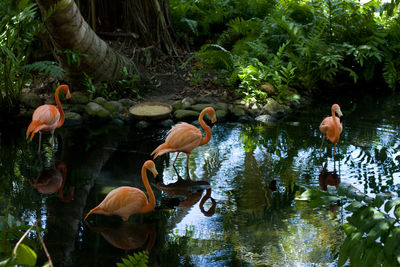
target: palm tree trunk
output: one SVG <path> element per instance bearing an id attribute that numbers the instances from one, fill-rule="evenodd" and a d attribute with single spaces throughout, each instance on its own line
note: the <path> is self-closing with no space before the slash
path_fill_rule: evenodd
<path id="1" fill-rule="evenodd" d="M 126 67 L 129 73 L 137 72 L 135 65 L 131 60 L 116 51 L 100 38 L 95 33 L 83 18 L 74 0 L 36 0 L 43 17 L 50 16 L 44 21 L 55 49 L 55 54 L 61 65 L 66 71 L 69 79 L 73 85 L 77 85 L 83 78 L 83 72 L 92 78 L 94 82 L 115 80 L 121 77 L 123 67 Z M 70 57 L 68 60 L 68 53 L 62 52 L 65 51 L 73 52 L 80 59 L 72 61 Z"/>

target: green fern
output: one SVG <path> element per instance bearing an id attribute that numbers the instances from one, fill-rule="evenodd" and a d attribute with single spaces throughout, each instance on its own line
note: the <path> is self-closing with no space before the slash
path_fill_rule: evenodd
<path id="1" fill-rule="evenodd" d="M 206 44 L 208 45 L 204 45 L 196 55 L 199 58 L 203 59 L 205 64 L 211 68 L 212 69 L 218 69 L 222 68 L 230 71 L 233 70 L 234 61 L 231 52 L 220 46 L 215 44 Z"/>
<path id="2" fill-rule="evenodd" d="M 30 72 L 33 71 L 37 71 L 41 74 L 43 74 L 56 77 L 60 79 L 63 77 L 64 73 L 64 69 L 59 66 L 56 62 L 52 61 L 39 61 L 31 64 L 26 65 L 21 68 L 24 71 Z"/>
<path id="3" fill-rule="evenodd" d="M 148 262 L 149 256 L 147 251 L 144 251 L 142 252 L 135 253 L 131 256 L 132 255 L 128 255 L 128 258 L 124 258 L 122 259 L 122 263 L 116 263 L 117 267 L 146 267 L 148 266 Z"/>

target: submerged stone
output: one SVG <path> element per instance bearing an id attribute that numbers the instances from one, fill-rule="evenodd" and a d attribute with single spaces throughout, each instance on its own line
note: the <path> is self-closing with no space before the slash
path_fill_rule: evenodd
<path id="1" fill-rule="evenodd" d="M 65 112 L 65 120 L 64 125 L 67 126 L 76 126 L 81 125 L 83 120 L 81 115 L 77 113 L 73 112 Z"/>

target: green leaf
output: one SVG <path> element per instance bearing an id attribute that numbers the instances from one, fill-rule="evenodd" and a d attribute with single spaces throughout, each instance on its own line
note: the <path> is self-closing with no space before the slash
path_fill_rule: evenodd
<path id="1" fill-rule="evenodd" d="M 342 226 L 346 234 L 347 235 L 349 235 L 358 229 L 352 225 L 348 223 L 344 223 Z"/>
<path id="2" fill-rule="evenodd" d="M 389 212 L 393 207 L 399 205 L 400 203 L 400 198 L 398 198 L 391 201 L 387 201 L 385 204 L 385 208 L 384 206 L 385 212 Z"/>
<path id="3" fill-rule="evenodd" d="M 339 267 L 345 264 L 347 260 L 349 257 L 349 253 L 350 237 L 348 236 L 344 241 L 340 249 L 339 256 L 338 265 Z"/>
<path id="4" fill-rule="evenodd" d="M 22 243 L 17 247 L 16 260 L 17 264 L 32 266 L 35 266 L 37 258 L 37 256 L 35 252 L 28 246 Z"/>
<path id="5" fill-rule="evenodd" d="M 400 217 L 400 205 L 398 205 L 395 207 L 394 214 L 398 220 Z"/>
<path id="6" fill-rule="evenodd" d="M 395 251 L 397 247 L 400 248 L 400 242 L 399 244 L 400 236 L 400 228 L 398 227 L 396 228 L 395 228 L 391 231 L 390 232 L 388 236 L 384 242 L 384 246 L 383 250 L 387 256 L 387 257 L 391 257 L 393 256 L 393 252 Z"/>
<path id="7" fill-rule="evenodd" d="M 368 232 L 367 237 L 367 243 L 369 243 L 374 242 L 377 238 L 382 236 L 390 227 L 389 223 L 387 221 L 383 221 L 383 220 L 377 224 Z"/>

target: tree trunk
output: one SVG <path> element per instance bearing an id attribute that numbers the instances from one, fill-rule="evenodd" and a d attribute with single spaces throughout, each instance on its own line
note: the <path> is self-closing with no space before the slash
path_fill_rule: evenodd
<path id="1" fill-rule="evenodd" d="M 156 50 L 160 50 L 169 55 L 177 55 L 175 45 L 171 36 L 173 30 L 169 14 L 170 9 L 168 0 L 119 0 L 115 1 L 103 0 L 90 1 L 84 0 L 76 0 L 77 3 L 86 20 L 90 21 L 93 29 L 94 27 L 99 35 L 114 33 L 118 31 L 122 31 L 121 36 L 124 32 L 126 36 L 142 47 L 152 47 Z"/>
<path id="2" fill-rule="evenodd" d="M 83 18 L 77 6 L 73 0 L 36 0 L 43 17 L 50 16 L 44 21 L 55 49 L 55 53 L 62 66 L 66 71 L 69 79 L 73 85 L 79 85 L 85 72 L 94 82 L 115 80 L 121 78 L 122 70 L 125 66 L 129 73 L 137 72 L 135 65 L 130 59 L 112 49 L 109 45 L 100 38 L 95 33 Z M 71 52 L 80 59 L 71 61 Z"/>

